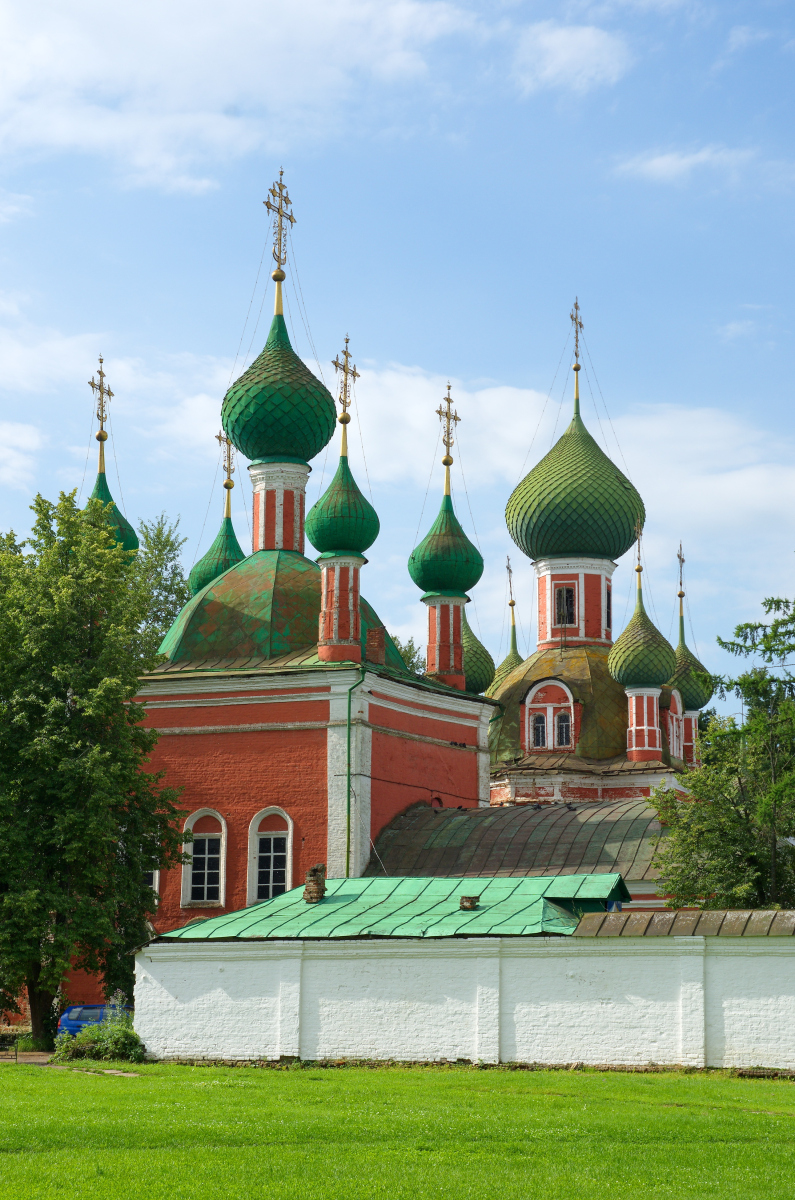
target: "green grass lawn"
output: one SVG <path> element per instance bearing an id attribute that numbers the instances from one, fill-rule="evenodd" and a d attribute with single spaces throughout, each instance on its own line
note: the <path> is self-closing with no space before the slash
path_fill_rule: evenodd
<path id="1" fill-rule="evenodd" d="M 277 1070 L 145 1065 L 134 1079 L 25 1065 L 1 1065 L 0 1070 L 0 1197 L 21 1200 L 40 1197 L 189 1198 L 285 1197 L 289 1200 L 331 1200 L 364 1197 L 446 1197 L 643 1200 L 703 1198 L 791 1200 L 795 1192 L 795 1083 L 701 1075 L 417 1068 L 343 1069 L 305 1067 Z"/>

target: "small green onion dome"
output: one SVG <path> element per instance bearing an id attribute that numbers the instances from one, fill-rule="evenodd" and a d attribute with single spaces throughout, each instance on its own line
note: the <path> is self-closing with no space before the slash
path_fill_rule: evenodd
<path id="1" fill-rule="evenodd" d="M 617 559 L 629 549 L 636 537 L 636 524 L 645 520 L 643 500 L 632 484 L 603 452 L 586 428 L 579 415 L 579 404 L 575 400 L 575 412 L 571 424 L 552 449 L 515 488 L 506 505 L 506 521 L 510 535 L 522 551 L 532 559 L 571 555 Z"/>
<path id="2" fill-rule="evenodd" d="M 674 650 L 648 617 L 643 604 L 640 569 L 636 568 L 638 572 L 638 587 L 636 608 L 628 624 L 611 649 L 608 658 L 608 670 L 613 679 L 625 687 L 662 687 L 672 675 L 676 666 L 676 658 Z"/>
<path id="3" fill-rule="evenodd" d="M 412 552 L 408 561 L 408 569 L 413 582 L 425 592 L 438 592 L 452 594 L 464 594 L 477 583 L 483 573 L 484 565 L 481 554 L 466 536 L 454 513 L 451 496 L 446 494 L 443 498 L 439 514 L 427 535 Z"/>
<path id="4" fill-rule="evenodd" d="M 494 695 L 506 677 L 517 667 L 523 664 L 523 660 L 517 646 L 516 625 L 511 623 L 510 647 L 508 655 L 496 669 L 493 680 L 487 691 L 488 696 Z"/>
<path id="5" fill-rule="evenodd" d="M 360 491 L 350 470 L 347 455 L 342 455 L 335 476 L 321 499 L 310 509 L 305 522 L 305 533 L 312 545 L 320 552 L 344 551 L 362 553 L 374 543 L 380 530 L 380 523 L 376 511 Z"/>
<path id="6" fill-rule="evenodd" d="M 473 632 L 468 622 L 465 609 L 462 609 L 462 632 L 463 662 L 466 691 L 471 693 L 478 694 L 484 692 L 491 684 L 494 678 L 495 670 L 494 660 Z"/>
<path id="7" fill-rule="evenodd" d="M 685 644 L 684 625 L 684 616 L 680 613 L 679 634 L 679 642 L 675 650 L 676 670 L 668 681 L 669 687 L 679 690 L 685 710 L 690 711 L 699 711 L 707 705 L 713 694 L 713 688 L 704 684 L 696 675 L 707 675 L 707 671 Z"/>
<path id="8" fill-rule="evenodd" d="M 330 440 L 333 434 L 336 417 L 334 400 L 326 388 L 309 370 L 291 347 L 283 315 L 274 316 L 266 346 L 259 356 L 227 392 L 222 405 L 222 422 L 224 430 L 240 453 L 251 460 L 278 459 L 308 461 L 316 456 Z"/>
<path id="9" fill-rule="evenodd" d="M 227 516 L 223 518 L 220 530 L 208 551 L 192 568 L 189 575 L 189 585 L 194 596 L 215 579 L 231 567 L 242 561 L 246 557 L 236 537 L 231 518 Z"/>
<path id="10" fill-rule="evenodd" d="M 139 547 L 139 540 L 132 526 L 126 519 L 115 504 L 108 487 L 105 471 L 99 471 L 97 477 L 96 482 L 90 498 L 100 500 L 103 505 L 111 504 L 110 524 L 115 528 L 117 541 L 125 551 L 137 551 Z"/>

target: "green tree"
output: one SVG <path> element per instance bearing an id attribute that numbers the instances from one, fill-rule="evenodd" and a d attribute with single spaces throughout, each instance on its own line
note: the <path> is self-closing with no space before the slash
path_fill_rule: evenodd
<path id="1" fill-rule="evenodd" d="M 410 637 L 404 642 L 395 635 L 391 635 L 393 641 L 409 671 L 418 676 L 426 674 L 426 660 L 420 648 L 415 643 L 414 638 Z"/>
<path id="2" fill-rule="evenodd" d="M 142 727 L 143 707 L 133 702 L 140 674 L 155 664 L 156 595 L 161 584 L 146 573 L 146 551 L 141 560 L 117 546 L 101 503 L 92 500 L 81 513 L 72 492 L 53 504 L 38 496 L 34 503 L 35 522 L 31 539 L 19 545 L 11 533 L 0 541 L 0 947 L 0 1005 L 13 1009 L 24 987 L 28 992 L 34 1036 L 44 1040 L 55 996 L 70 966 L 103 973 L 108 994 L 120 987 L 129 996 L 133 962 L 128 951 L 147 937 L 147 919 L 154 911 L 156 899 L 146 873 L 182 860 L 175 790 L 162 786 L 161 776 L 145 769 L 157 734 Z M 163 545 L 163 524 L 152 543 Z"/>
<path id="3" fill-rule="evenodd" d="M 179 536 L 179 518 L 172 524 L 163 512 L 154 521 L 142 520 L 138 527 L 140 546 L 134 565 L 141 578 L 140 583 L 151 598 L 142 627 L 147 657 L 155 654 L 163 638 L 178 614 L 191 597 L 191 591 L 182 567 L 181 550 L 187 539 Z"/>

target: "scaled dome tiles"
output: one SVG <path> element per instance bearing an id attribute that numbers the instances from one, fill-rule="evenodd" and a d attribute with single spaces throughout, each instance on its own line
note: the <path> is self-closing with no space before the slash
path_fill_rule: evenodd
<path id="1" fill-rule="evenodd" d="M 428 534 L 412 552 L 408 561 L 408 569 L 413 582 L 426 593 L 435 593 L 459 595 L 464 594 L 478 582 L 484 570 L 483 559 L 476 547 L 469 541 L 455 514 L 450 495 L 444 495 L 439 513 Z"/>
<path id="2" fill-rule="evenodd" d="M 702 682 L 697 676 L 707 676 L 707 671 L 685 644 L 684 631 L 684 620 L 680 618 L 680 638 L 675 652 L 676 660 L 676 670 L 668 682 L 670 687 L 679 691 L 685 711 L 699 711 L 707 705 L 713 694 L 713 689 Z"/>
<path id="3" fill-rule="evenodd" d="M 636 522 L 645 520 L 645 509 L 639 493 L 599 447 L 576 412 L 571 424 L 552 449 L 515 488 L 506 507 L 506 521 L 510 535 L 523 552 L 533 560 L 570 555 L 617 559 L 627 551 L 636 538 Z"/>
<path id="4" fill-rule="evenodd" d="M 380 523 L 376 511 L 360 491 L 350 470 L 347 455 L 342 455 L 335 475 L 328 489 L 307 515 L 305 525 L 306 537 L 320 553 L 343 552 L 363 553 L 374 543 L 380 530 Z"/>
<path id="5" fill-rule="evenodd" d="M 490 654 L 475 635 L 468 622 L 465 609 L 462 609 L 462 636 L 463 662 L 466 691 L 475 694 L 484 693 L 494 680 L 495 664 Z"/>
<path id="6" fill-rule="evenodd" d="M 630 621 L 610 650 L 608 668 L 612 677 L 624 687 L 661 687 L 670 679 L 676 668 L 676 656 L 674 650 L 648 617 L 643 604 L 642 593 L 639 585 L 636 608 Z"/>
<path id="7" fill-rule="evenodd" d="M 96 482 L 89 499 L 97 499 L 104 505 L 112 504 L 110 523 L 115 530 L 118 544 L 126 551 L 137 551 L 139 547 L 139 540 L 134 529 L 117 507 L 109 490 L 104 470 L 100 470 L 97 476 Z"/>
<path id="8" fill-rule="evenodd" d="M 207 552 L 191 569 L 189 577 L 189 585 L 194 596 L 213 580 L 246 557 L 235 534 L 231 517 L 224 517 L 218 534 Z"/>
<path id="9" fill-rule="evenodd" d="M 259 356 L 227 392 L 222 405 L 222 426 L 237 449 L 250 460 L 298 460 L 307 462 L 317 455 L 332 437 L 336 418 L 334 401 L 326 388 L 309 370 L 291 347 L 283 315 L 274 316 L 266 346 Z"/>

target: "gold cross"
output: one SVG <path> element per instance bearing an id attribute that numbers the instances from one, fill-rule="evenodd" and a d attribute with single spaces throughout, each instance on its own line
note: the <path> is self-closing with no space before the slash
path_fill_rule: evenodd
<path id="1" fill-rule="evenodd" d="M 683 569 L 685 561 L 686 561 L 682 550 L 682 544 L 680 541 L 679 551 L 677 555 L 677 558 L 679 562 L 679 585 L 680 593 L 682 592 L 683 584 Z"/>
<path id="2" fill-rule="evenodd" d="M 283 167 L 280 171 L 279 180 L 274 182 L 269 192 L 269 198 L 263 202 L 268 210 L 274 214 L 273 231 L 274 235 L 273 256 L 278 268 L 282 268 L 286 262 L 286 242 L 287 228 L 284 223 L 294 224 L 296 220 L 291 211 L 291 203 L 287 189 L 283 183 Z"/>
<path id="3" fill-rule="evenodd" d="M 516 604 L 513 597 L 512 584 L 512 574 L 513 574 L 509 556 L 506 556 L 506 567 L 508 578 L 510 599 L 509 600 L 509 606 L 512 607 Z"/>
<path id="4" fill-rule="evenodd" d="M 215 437 L 222 449 L 224 457 L 224 467 L 227 479 L 230 479 L 235 470 L 233 458 L 233 446 L 231 441 L 222 430 Z"/>
<path id="5" fill-rule="evenodd" d="M 104 432 L 104 425 L 107 418 L 107 403 L 114 395 L 110 388 L 105 385 L 105 374 L 103 368 L 103 358 L 100 354 L 99 359 L 99 368 L 97 373 L 99 377 L 99 382 L 96 381 L 94 377 L 89 381 L 89 385 L 97 397 L 97 416 L 100 422 L 100 430 Z"/>
<path id="6" fill-rule="evenodd" d="M 638 567 L 635 569 L 641 569 L 641 541 L 642 527 L 640 517 L 637 517 L 635 524 L 635 529 L 637 544 L 637 557 Z"/>
<path id="7" fill-rule="evenodd" d="M 345 347 L 342 353 L 343 362 L 339 361 L 338 355 L 332 363 L 335 368 L 335 372 L 342 372 L 342 377 L 340 384 L 339 402 L 342 408 L 343 416 L 346 415 L 351 403 L 351 384 L 360 377 L 355 365 L 350 363 L 351 355 L 348 348 L 350 336 L 346 335 L 345 340 Z"/>
<path id="8" fill-rule="evenodd" d="M 446 449 L 448 458 L 450 455 L 450 451 L 454 443 L 454 432 L 455 426 L 461 419 L 456 412 L 452 410 L 451 386 L 448 381 L 447 390 L 447 395 L 443 398 L 442 403 L 446 405 L 446 410 L 440 406 L 436 411 L 445 426 L 445 430 L 443 434 L 443 443 Z"/>
<path id="9" fill-rule="evenodd" d="M 570 316 L 574 329 L 575 345 L 575 361 L 579 364 L 579 340 L 580 334 L 583 328 L 583 323 L 580 316 L 580 307 L 576 296 L 575 301 Z"/>

